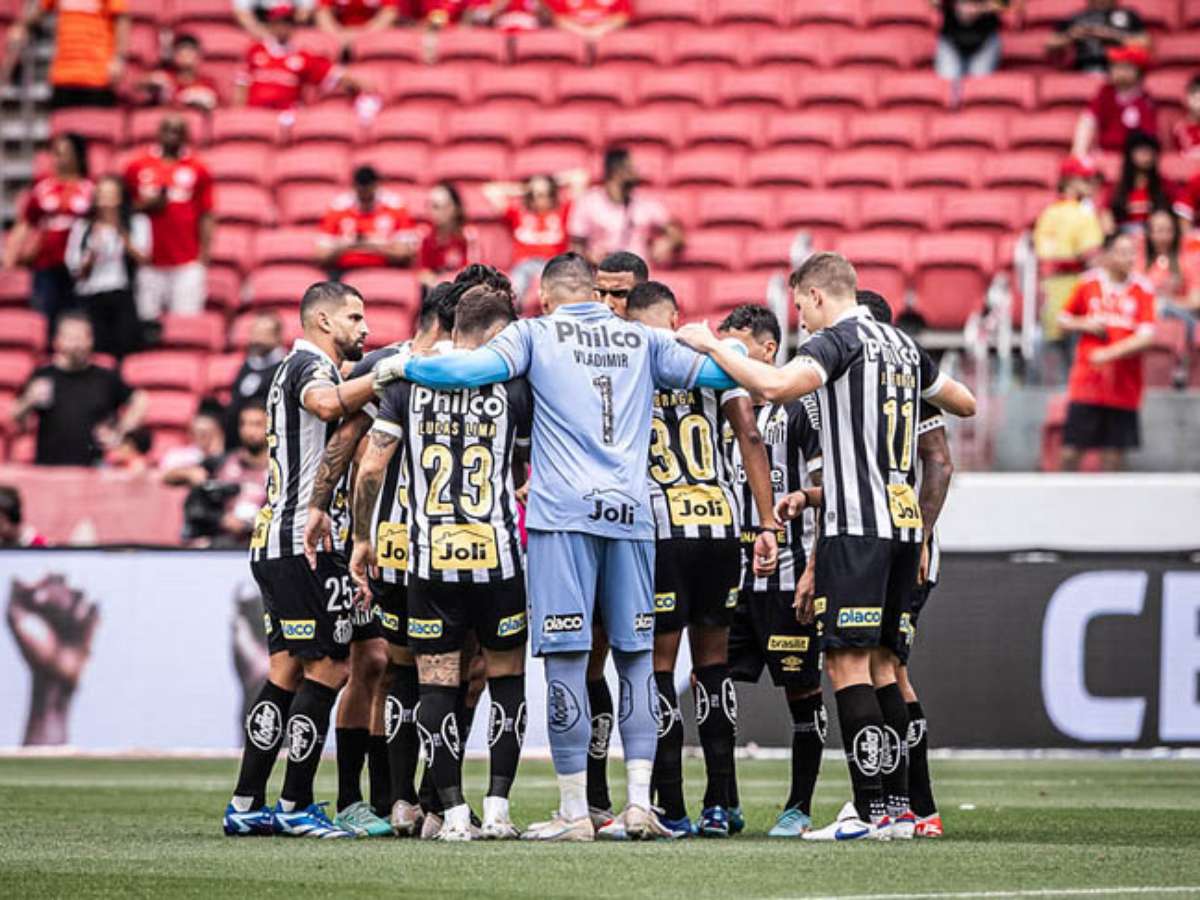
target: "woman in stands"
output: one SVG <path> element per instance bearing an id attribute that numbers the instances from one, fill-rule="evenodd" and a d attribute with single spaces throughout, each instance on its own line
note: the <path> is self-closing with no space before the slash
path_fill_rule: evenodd
<path id="1" fill-rule="evenodd" d="M 1125 230 L 1140 233 L 1151 213 L 1157 210 L 1170 210 L 1177 192 L 1174 186 L 1159 172 L 1160 144 L 1156 137 L 1134 130 L 1126 139 L 1122 167 L 1118 180 L 1110 193 L 1102 215 L 1106 232 L 1111 233 L 1115 230 Z"/>
<path id="2" fill-rule="evenodd" d="M 420 280 L 424 288 L 429 289 L 447 274 L 456 273 L 473 260 L 478 260 L 478 246 L 474 228 L 467 224 L 464 205 L 457 189 L 449 182 L 440 182 L 431 189 L 428 202 L 428 222 L 418 226 L 420 241 L 417 259 Z"/>
<path id="3" fill-rule="evenodd" d="M 136 268 L 148 260 L 151 246 L 151 227 L 146 215 L 134 214 L 125 182 L 117 176 L 106 175 L 97 182 L 92 204 L 86 216 L 76 221 L 70 230 L 65 253 L 66 264 L 74 280 L 74 293 L 93 325 L 95 351 L 121 357 L 137 349 L 140 343 L 140 327 L 134 299 Z"/>
<path id="4" fill-rule="evenodd" d="M 1200 321 L 1200 259 L 1194 256 L 1188 257 L 1181 252 L 1183 229 L 1180 219 L 1167 209 L 1153 211 L 1145 225 L 1144 254 L 1140 269 L 1154 287 L 1160 315 L 1184 321 L 1187 327 L 1188 344 L 1191 349 L 1196 346 L 1197 326 Z"/>

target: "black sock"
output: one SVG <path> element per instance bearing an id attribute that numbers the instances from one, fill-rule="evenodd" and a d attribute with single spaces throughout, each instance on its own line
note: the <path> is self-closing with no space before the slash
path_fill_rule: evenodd
<path id="1" fill-rule="evenodd" d="M 244 720 L 244 744 L 241 764 L 237 784 L 234 791 L 234 796 L 252 798 L 251 809 L 259 809 L 264 805 L 266 787 L 284 735 L 284 725 L 294 698 L 295 694 L 266 681 Z"/>
<path id="2" fill-rule="evenodd" d="M 788 704 L 793 724 L 791 759 L 791 789 L 785 808 L 797 808 L 807 815 L 811 815 L 811 802 L 821 763 L 827 730 L 827 718 L 821 694 L 817 694 L 797 699 L 789 699 Z"/>
<path id="3" fill-rule="evenodd" d="M 442 810 L 464 803 L 461 782 L 461 743 L 456 708 L 459 691 L 455 688 L 433 685 L 421 685 L 417 720 L 432 781 Z"/>
<path id="4" fill-rule="evenodd" d="M 869 684 L 854 684 L 837 691 L 835 695 L 847 763 L 849 770 L 855 806 L 860 818 L 867 822 L 885 816 L 886 812 L 880 775 L 885 752 L 882 714 L 873 687 Z"/>
<path id="5" fill-rule="evenodd" d="M 729 799 L 730 809 L 735 809 L 740 808 L 740 793 L 737 780 L 736 771 L 736 753 L 730 771 L 729 778 L 727 784 L 727 795 Z"/>
<path id="6" fill-rule="evenodd" d="M 467 706 L 469 691 L 469 682 L 464 681 L 459 688 L 455 711 L 456 715 L 456 721 L 460 737 L 460 746 L 465 748 L 471 732 L 477 708 L 478 696 L 474 699 L 474 705 Z M 458 781 L 461 786 L 463 782 L 463 767 L 465 760 L 465 753 L 460 753 L 458 761 Z"/>
<path id="7" fill-rule="evenodd" d="M 372 734 L 369 739 L 368 748 L 368 768 L 370 787 L 370 803 L 376 814 L 383 818 L 389 816 L 392 803 L 391 796 L 390 769 L 387 740 L 385 736 Z"/>
<path id="8" fill-rule="evenodd" d="M 682 718 L 672 672 L 655 672 L 654 676 L 657 687 L 659 709 L 658 739 L 651 780 L 652 791 L 667 818 L 678 819 L 687 815 L 683 792 L 682 765 L 683 731 Z"/>
<path id="9" fill-rule="evenodd" d="M 703 804 L 705 808 L 716 806 L 730 808 L 729 785 L 732 772 L 736 722 L 736 694 L 727 663 L 695 669 L 696 680 L 694 692 L 699 736 L 705 760 L 707 781 Z"/>
<path id="10" fill-rule="evenodd" d="M 909 717 L 909 728 L 906 742 L 909 750 L 909 780 L 911 804 L 914 813 L 921 818 L 936 814 L 937 809 L 933 795 L 928 763 L 928 730 L 926 717 L 919 701 L 914 701 L 907 705 Z"/>
<path id="11" fill-rule="evenodd" d="M 889 812 L 894 817 L 908 811 L 909 803 L 907 738 L 909 719 L 907 707 L 898 684 L 892 683 L 875 691 L 885 723 L 886 751 L 882 773 L 882 783 Z"/>
<path id="12" fill-rule="evenodd" d="M 287 724 L 289 746 L 288 759 L 281 799 L 293 804 L 296 809 L 305 808 L 313 803 L 313 787 L 328 729 L 331 712 L 339 691 L 312 680 L 305 678 L 295 696 Z"/>
<path id="13" fill-rule="evenodd" d="M 419 804 L 426 813 L 441 815 L 443 811 L 434 781 L 431 767 L 428 759 L 426 759 L 418 791 Z"/>
<path id="14" fill-rule="evenodd" d="M 589 807 L 608 811 L 612 805 L 609 792 L 607 776 L 608 751 L 614 725 L 613 702 L 606 679 L 602 678 L 587 682 L 587 690 L 592 719 L 587 764 L 587 792 Z"/>
<path id="15" fill-rule="evenodd" d="M 369 745 L 369 730 L 365 728 L 344 728 L 336 727 L 338 786 L 337 811 L 342 811 L 352 804 L 362 800 L 361 783 L 361 776 Z"/>
<path id="16" fill-rule="evenodd" d="M 491 703 L 488 730 L 488 741 L 490 757 L 490 775 L 488 795 L 508 798 L 517 768 L 524 738 L 526 719 L 525 692 L 525 679 L 523 674 L 488 679 L 489 691 Z"/>
<path id="17" fill-rule="evenodd" d="M 414 783 L 420 748 L 416 725 L 415 712 L 419 697 L 416 666 L 399 665 L 392 668 L 385 711 L 385 728 L 387 739 L 392 802 L 403 800 L 410 803 L 416 803 L 418 798 L 414 787 Z"/>

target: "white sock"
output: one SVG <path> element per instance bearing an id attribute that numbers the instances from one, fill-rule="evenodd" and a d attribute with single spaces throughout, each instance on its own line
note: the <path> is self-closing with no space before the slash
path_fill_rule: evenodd
<path id="1" fill-rule="evenodd" d="M 508 821 L 510 817 L 509 806 L 509 799 L 504 797 L 490 796 L 485 796 L 483 802 L 483 818 L 484 822 Z"/>
<path id="2" fill-rule="evenodd" d="M 588 816 L 586 769 L 577 773 L 567 774 L 561 774 L 557 775 L 560 792 L 560 813 L 565 819 L 573 821 Z M 649 788 L 649 776 L 647 776 L 647 796 Z"/>
<path id="3" fill-rule="evenodd" d="M 254 798 L 247 796 L 234 795 L 231 800 L 231 804 L 237 812 L 247 812 L 251 810 Z"/>
<path id="4" fill-rule="evenodd" d="M 466 802 L 444 810 L 444 819 L 445 827 L 450 828 L 469 828 L 470 824 L 470 809 Z"/>
<path id="5" fill-rule="evenodd" d="M 296 808 L 296 802 L 280 798 L 279 804 L 280 808 L 283 812 L 293 812 Z"/>
<path id="6" fill-rule="evenodd" d="M 628 804 L 648 810 L 651 808 L 650 795 L 653 764 L 652 760 L 631 759 L 626 761 Z"/>

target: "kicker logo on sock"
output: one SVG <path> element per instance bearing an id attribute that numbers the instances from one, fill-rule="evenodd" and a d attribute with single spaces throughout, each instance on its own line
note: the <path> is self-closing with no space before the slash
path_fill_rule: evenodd
<path id="1" fill-rule="evenodd" d="M 807 636 L 770 635 L 768 639 L 767 650 L 773 652 L 793 652 L 804 653 L 808 648 L 809 640 Z"/>
<path id="2" fill-rule="evenodd" d="M 582 631 L 584 622 L 582 615 L 553 615 L 543 617 L 542 634 L 547 635 Z"/>
<path id="3" fill-rule="evenodd" d="M 298 763 L 307 759 L 312 753 L 318 742 L 318 734 L 314 722 L 308 717 L 304 715 L 293 715 L 287 723 L 289 746 L 288 757 L 290 761 Z"/>
<path id="4" fill-rule="evenodd" d="M 868 777 L 874 777 L 880 774 L 883 761 L 884 750 L 883 746 L 884 738 L 882 730 L 879 726 L 870 725 L 861 728 L 855 736 L 852 745 L 852 755 L 855 764 L 862 774 Z"/>
<path id="5" fill-rule="evenodd" d="M 550 731 L 561 734 L 570 730 L 580 718 L 581 710 L 580 704 L 566 684 L 558 680 L 551 680 L 547 687 L 547 725 Z"/>
<path id="6" fill-rule="evenodd" d="M 518 634 L 525 631 L 527 622 L 526 613 L 522 612 L 501 619 L 498 623 L 497 632 L 497 637 L 506 637 Z"/>
<path id="7" fill-rule="evenodd" d="M 283 719 L 279 706 L 273 702 L 264 700 L 256 703 L 247 716 L 245 728 L 248 739 L 257 748 L 264 751 L 276 749 L 282 732 Z"/>
<path id="8" fill-rule="evenodd" d="M 315 634 L 315 620 L 281 620 L 281 627 L 284 638 L 291 640 L 308 640 L 314 638 Z"/>
<path id="9" fill-rule="evenodd" d="M 906 745 L 902 745 L 900 738 L 895 729 L 885 724 L 883 731 L 884 738 L 883 745 L 883 754 L 881 764 L 881 774 L 890 775 L 896 771 L 902 759 Z"/>
<path id="10" fill-rule="evenodd" d="M 654 626 L 654 619 L 652 614 L 646 613 L 640 613 L 635 616 L 634 623 L 634 628 L 635 632 L 644 632 L 653 630 Z"/>
<path id="11" fill-rule="evenodd" d="M 434 639 L 443 636 L 443 621 L 439 619 L 418 619 L 410 618 L 408 622 L 407 634 L 409 638 L 420 639 Z"/>
<path id="12" fill-rule="evenodd" d="M 859 607 L 855 608 L 845 608 L 838 611 L 837 628 L 871 628 L 880 626 L 882 617 L 881 609 L 877 607 L 871 608 Z"/>
<path id="13" fill-rule="evenodd" d="M 654 609 L 656 614 L 673 612 L 676 607 L 676 593 L 656 593 L 654 599 Z"/>
<path id="14" fill-rule="evenodd" d="M 907 746 L 911 749 L 917 746 L 924 739 L 926 731 L 927 723 L 923 717 L 919 719 L 910 719 L 909 725 L 907 730 L 906 739 Z"/>
<path id="15" fill-rule="evenodd" d="M 614 720 L 611 713 L 602 713 L 592 717 L 592 728 L 587 755 L 594 759 L 607 759 L 608 751 Z"/>

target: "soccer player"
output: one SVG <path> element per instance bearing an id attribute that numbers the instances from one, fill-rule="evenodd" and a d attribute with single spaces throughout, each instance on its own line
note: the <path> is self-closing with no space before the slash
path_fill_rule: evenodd
<path id="1" fill-rule="evenodd" d="M 538 841 L 587 841 L 595 838 L 586 795 L 586 761 L 590 735 L 586 674 L 594 609 L 601 608 L 621 683 L 619 721 L 625 753 L 629 801 L 619 820 L 629 838 L 644 839 L 668 835 L 650 808 L 650 783 L 656 742 L 657 704 L 652 661 L 654 544 L 646 472 L 654 388 L 733 387 L 721 369 L 678 344 L 671 335 L 617 319 L 608 308 L 593 301 L 593 270 L 586 258 L 572 252 L 551 259 L 544 270 L 539 291 L 546 317 L 517 321 L 483 347 L 467 354 L 383 362 L 379 378 L 403 377 L 434 388 L 476 387 L 527 375 L 534 394 L 531 491 L 527 519 L 529 534 L 529 607 L 533 653 L 545 657 L 549 738 L 560 789 L 560 809 L 550 821 L 532 825 L 523 837 Z"/>
<path id="2" fill-rule="evenodd" d="M 726 434 L 740 499 L 743 556 L 739 597 L 729 638 L 730 667 L 734 680 L 757 683 L 765 665 L 776 687 L 783 687 L 792 721 L 791 785 L 783 810 L 768 834 L 772 837 L 799 837 L 811 828 L 811 802 L 824 748 L 827 720 L 820 689 L 820 644 L 812 621 L 801 623 L 793 610 L 795 594 L 812 556 L 814 515 L 810 510 L 819 505 L 821 461 L 819 414 L 812 397 L 788 403 L 767 403 L 761 396 L 751 395 L 757 431 L 765 443 L 769 465 L 769 490 L 780 516 L 762 517 L 760 505 L 752 502 L 746 448 Z M 773 366 L 782 334 L 777 317 L 764 305 L 745 304 L 734 309 L 718 328 L 720 334 L 735 334 L 745 343 L 749 356 Z M 756 534 L 769 527 L 780 529 L 778 562 L 773 571 L 765 571 L 748 556 Z M 730 788 L 736 808 L 736 780 L 731 780 Z"/>
<path id="3" fill-rule="evenodd" d="M 800 614 L 817 615 L 827 673 L 833 686 L 854 795 L 831 826 L 804 834 L 810 840 L 889 839 L 893 832 L 889 811 L 910 820 L 897 829 L 897 836 L 912 836 L 903 739 L 908 729 L 908 712 L 897 683 L 899 627 L 918 574 L 923 533 L 915 482 L 915 454 L 918 401 L 922 397 L 955 415 L 974 415 L 974 398 L 964 386 L 944 375 L 912 339 L 888 325 L 875 322 L 856 300 L 856 272 L 847 259 L 835 253 L 815 253 L 790 275 L 789 283 L 806 327 L 813 335 L 786 366 L 775 368 L 733 353 L 703 324 L 687 326 L 678 333 L 690 346 L 707 353 L 744 386 L 773 402 L 784 402 L 817 392 L 820 408 L 822 456 L 832 462 L 825 478 L 812 593 L 798 592 Z"/>
<path id="4" fill-rule="evenodd" d="M 742 563 L 733 483 L 722 444 L 723 428 L 731 428 L 745 462 L 741 478 L 750 510 L 764 525 L 748 538 L 752 546 L 760 532 L 771 549 L 770 558 L 751 562 L 757 567 L 774 568 L 776 552 L 771 470 L 748 394 L 740 388 L 720 393 L 707 389 L 655 392 L 649 459 L 650 497 L 656 528 L 654 671 L 658 692 L 660 723 L 652 786 L 662 812 L 663 825 L 679 836 L 689 836 L 693 829 L 684 804 L 682 768 L 683 724 L 673 676 L 683 628 L 687 627 L 692 656 L 697 724 L 706 764 L 707 784 L 697 833 L 713 838 L 730 835 L 730 784 L 734 776 L 736 701 L 728 660 L 729 629 L 738 597 Z M 678 326 L 678 304 L 668 286 L 650 280 L 633 288 L 625 308 L 629 320 L 671 332 Z M 792 620 L 790 595 L 784 605 Z"/>
<path id="5" fill-rule="evenodd" d="M 465 634 L 473 629 L 485 656 L 491 705 L 491 777 L 484 803 L 483 837 L 514 838 L 519 835 L 509 816 L 508 799 L 525 731 L 524 652 L 527 635 L 524 576 L 514 485 L 523 480 L 532 411 L 528 382 L 519 379 L 462 391 L 437 391 L 402 380 L 386 388 L 359 472 L 355 500 L 355 543 L 350 570 L 363 591 L 369 591 L 369 570 L 374 569 L 376 554 L 370 539 L 370 522 L 388 463 L 402 441 L 409 489 L 408 636 L 417 664 L 420 687 L 417 726 L 444 814 L 441 841 L 471 841 L 471 814 L 463 795 L 461 758 L 464 750 L 456 712 L 464 675 L 460 666 Z M 454 329 L 455 348 L 474 350 L 516 318 L 510 295 L 479 286 L 469 289 L 458 304 Z"/>
<path id="6" fill-rule="evenodd" d="M 307 289 L 299 305 L 303 335 L 276 371 L 268 397 L 268 444 L 270 457 L 266 505 L 259 511 L 250 543 L 251 570 L 263 596 L 269 656 L 268 678 L 245 721 L 245 743 L 238 781 L 223 820 L 226 835 L 278 834 L 322 838 L 351 837 L 352 833 L 336 827 L 313 799 L 313 785 L 335 700 L 348 675 L 349 646 L 354 630 L 352 621 L 353 591 L 344 560 L 335 552 L 318 552 L 315 571 L 304 560 L 302 539 L 310 496 L 323 448 L 338 421 L 362 408 L 372 397 L 373 377 L 342 380 L 339 367 L 347 360 L 360 360 L 367 330 L 361 294 L 339 282 L 317 282 Z M 288 764 L 280 800 L 274 810 L 264 805 L 266 785 L 286 731 L 289 743 Z M 334 527 L 331 546 L 337 551 L 344 536 Z M 344 503 L 334 509 L 339 516 L 346 512 Z"/>

